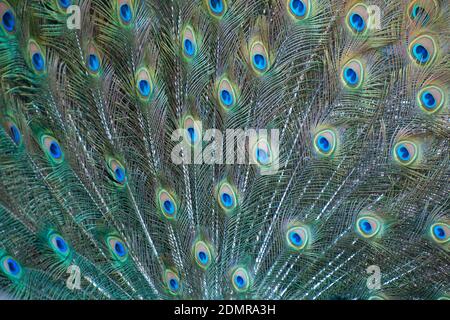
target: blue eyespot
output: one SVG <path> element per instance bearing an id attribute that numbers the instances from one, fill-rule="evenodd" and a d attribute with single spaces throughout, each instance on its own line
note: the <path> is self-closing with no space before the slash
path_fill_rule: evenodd
<path id="1" fill-rule="evenodd" d="M 428 91 L 424 91 L 421 96 L 421 100 L 426 109 L 434 109 L 436 106 L 437 105 L 436 100 L 432 93 Z"/>
<path id="2" fill-rule="evenodd" d="M 197 43 L 197 38 L 193 28 L 189 25 L 184 28 L 184 30 L 182 36 L 182 48 L 184 57 L 188 60 L 191 60 L 196 54 L 198 49 L 197 48 L 198 44 Z"/>
<path id="3" fill-rule="evenodd" d="M 236 207 L 237 205 L 237 200 L 236 193 L 233 188 L 232 185 L 227 182 L 223 182 L 219 185 L 218 190 L 217 199 L 220 206 L 225 212 L 229 213 L 233 211 Z"/>
<path id="4" fill-rule="evenodd" d="M 261 139 L 255 143 L 251 148 L 252 148 L 252 162 L 262 168 L 266 168 L 270 166 L 274 161 L 276 158 L 277 154 L 273 154 L 272 151 L 271 147 L 269 143 L 266 139 Z"/>
<path id="5" fill-rule="evenodd" d="M 52 141 L 49 148 L 50 154 L 53 158 L 58 159 L 61 157 L 62 153 L 59 145 L 56 141 Z"/>
<path id="6" fill-rule="evenodd" d="M 89 68 L 92 72 L 96 72 L 99 70 L 100 66 L 100 61 L 96 54 L 90 54 L 88 60 L 88 64 Z"/>
<path id="7" fill-rule="evenodd" d="M 270 158 L 266 150 L 260 149 L 262 148 L 257 148 L 256 152 L 256 156 L 257 160 L 260 164 L 265 165 L 269 163 L 270 162 Z"/>
<path id="8" fill-rule="evenodd" d="M 331 129 L 327 129 L 321 131 L 317 133 L 314 139 L 314 145 L 315 149 L 318 153 L 322 155 L 329 156 L 335 151 L 336 147 L 336 134 Z"/>
<path id="9" fill-rule="evenodd" d="M 299 234 L 295 232 L 291 232 L 289 236 L 290 239 L 292 243 L 296 246 L 300 246 L 302 243 L 303 242 L 300 235 Z"/>
<path id="10" fill-rule="evenodd" d="M 3 272 L 5 274 L 12 279 L 19 279 L 22 273 L 22 268 L 20 264 L 13 258 L 9 256 L 6 256 L 1 259 L 0 268 Z"/>
<path id="11" fill-rule="evenodd" d="M 238 275 L 237 277 L 236 275 L 235 281 L 238 288 L 243 288 L 245 285 L 245 280 L 242 276 Z"/>
<path id="12" fill-rule="evenodd" d="M 172 279 L 169 281 L 170 289 L 174 291 L 178 290 L 179 286 L 178 281 L 176 279 Z"/>
<path id="13" fill-rule="evenodd" d="M 418 94 L 418 101 L 419 105 L 423 111 L 429 114 L 432 114 L 436 112 L 441 109 L 444 104 L 445 100 L 445 94 L 443 90 L 439 87 L 434 85 L 430 85 L 423 88 Z"/>
<path id="14" fill-rule="evenodd" d="M 129 5 L 130 4 L 125 3 L 120 6 L 120 16 L 123 22 L 128 23 L 131 21 L 132 17 L 132 13 L 131 8 Z"/>
<path id="15" fill-rule="evenodd" d="M 235 270 L 232 275 L 232 282 L 234 289 L 238 292 L 242 292 L 247 291 L 250 285 L 249 284 L 249 278 L 248 271 L 241 267 Z"/>
<path id="16" fill-rule="evenodd" d="M 405 161 L 409 161 L 411 159 L 411 155 L 408 149 L 403 145 L 399 145 L 397 148 L 397 156 L 401 159 L 399 160 Z"/>
<path id="17" fill-rule="evenodd" d="M 232 84 L 228 78 L 224 76 L 220 80 L 216 91 L 219 98 L 219 102 L 222 107 L 227 111 L 232 107 L 234 106 L 237 100 L 236 93 L 234 89 Z"/>
<path id="18" fill-rule="evenodd" d="M 19 130 L 16 125 L 12 124 L 11 125 L 9 129 L 9 134 L 11 138 L 16 145 L 19 145 L 21 140 L 21 134 Z"/>
<path id="19" fill-rule="evenodd" d="M 126 253 L 126 251 L 122 243 L 118 241 L 118 242 L 115 243 L 114 249 L 117 255 L 121 257 L 123 257 Z"/>
<path id="20" fill-rule="evenodd" d="M 139 83 L 139 89 L 140 93 L 144 96 L 148 96 L 150 93 L 151 88 L 149 82 L 146 80 L 140 80 Z"/>
<path id="21" fill-rule="evenodd" d="M 362 16 L 356 13 L 352 13 L 349 18 L 349 22 L 351 27 L 357 32 L 362 32 L 365 28 L 365 22 Z"/>
<path id="22" fill-rule="evenodd" d="M 294 251 L 299 251 L 305 248 L 309 240 L 309 233 L 308 228 L 307 228 L 303 226 L 296 226 L 298 227 L 293 227 L 288 230 L 286 234 L 287 244 L 290 248 L 296 250 Z"/>
<path id="23" fill-rule="evenodd" d="M 198 257 L 201 263 L 203 264 L 207 264 L 208 260 L 209 260 L 207 254 L 204 252 L 199 252 Z"/>
<path id="24" fill-rule="evenodd" d="M 69 246 L 65 240 L 62 236 L 56 233 L 52 233 L 49 238 L 49 243 L 52 249 L 59 255 L 64 258 L 68 256 L 70 252 L 69 247 Z"/>
<path id="25" fill-rule="evenodd" d="M 360 217 L 359 217 L 356 223 L 357 229 L 356 227 L 356 231 L 363 237 L 368 239 L 372 238 L 380 232 L 382 225 L 381 220 L 376 216 L 369 215 L 365 215 Z"/>
<path id="26" fill-rule="evenodd" d="M 231 93 L 227 90 L 222 90 L 220 95 L 222 103 L 227 106 L 231 106 L 232 105 L 234 101 L 233 102 L 233 97 Z"/>
<path id="27" fill-rule="evenodd" d="M 415 162 L 419 155 L 419 150 L 416 144 L 410 141 L 404 141 L 397 143 L 394 147 L 394 155 L 395 159 L 401 163 L 403 165 L 408 165 L 414 162 Z"/>
<path id="28" fill-rule="evenodd" d="M 211 251 L 210 247 L 206 242 L 198 240 L 194 245 L 194 251 L 195 258 L 197 265 L 201 267 L 203 269 L 207 269 L 210 265 L 212 262 L 213 257 Z"/>
<path id="29" fill-rule="evenodd" d="M 62 162 L 64 158 L 64 155 L 59 143 L 56 139 L 51 136 L 45 135 L 44 134 L 41 138 L 41 147 L 52 162 L 58 164 Z"/>
<path id="30" fill-rule="evenodd" d="M 191 56 L 193 56 L 195 51 L 194 45 L 190 39 L 185 39 L 184 43 L 184 47 L 186 55 Z"/>
<path id="31" fill-rule="evenodd" d="M 444 244 L 450 241 L 450 228 L 448 224 L 443 222 L 438 222 L 431 226 L 431 234 L 435 242 L 439 243 L 440 244 Z"/>
<path id="32" fill-rule="evenodd" d="M 187 129 L 190 141 L 192 144 L 196 143 L 198 139 L 196 130 L 194 129 L 196 128 L 191 127 Z"/>
<path id="33" fill-rule="evenodd" d="M 355 70 L 351 68 L 346 68 L 344 72 L 344 77 L 346 81 L 349 86 L 355 86 L 359 81 L 358 76 Z"/>
<path id="34" fill-rule="evenodd" d="M 318 145 L 321 150 L 326 153 L 330 151 L 331 147 L 331 145 L 327 138 L 323 137 L 325 136 L 320 136 L 318 139 Z"/>
<path id="35" fill-rule="evenodd" d="M 291 0 L 290 3 L 290 8 L 293 14 L 294 14 L 299 17 L 303 17 L 306 13 L 306 9 L 307 9 L 303 1 L 301 0 Z"/>
<path id="36" fill-rule="evenodd" d="M 165 273 L 164 274 L 164 282 L 167 287 L 169 291 L 172 295 L 176 295 L 180 292 L 181 286 L 180 280 L 178 275 L 173 271 L 170 269 L 166 269 Z"/>
<path id="37" fill-rule="evenodd" d="M 19 264 L 13 259 L 12 258 L 8 258 L 7 261 L 8 268 L 12 275 L 16 275 L 20 273 L 21 268 Z"/>
<path id="38" fill-rule="evenodd" d="M 433 232 L 437 239 L 444 240 L 446 238 L 446 234 L 444 228 L 442 226 L 436 225 L 438 226 L 434 226 L 433 231 Z"/>
<path id="39" fill-rule="evenodd" d="M 127 259 L 128 255 L 128 251 L 123 241 L 119 238 L 115 236 L 109 236 L 107 239 L 107 243 L 110 249 L 112 256 L 117 260 L 123 262 Z"/>
<path id="40" fill-rule="evenodd" d="M 223 193 L 221 196 L 222 204 L 226 207 L 232 207 L 233 205 L 233 199 L 231 195 L 227 193 Z"/>
<path id="41" fill-rule="evenodd" d="M 365 220 L 361 220 L 360 223 L 360 228 L 364 233 L 369 234 L 373 231 L 372 225 L 368 222 L 370 221 Z"/>
<path id="42" fill-rule="evenodd" d="M 251 45 L 250 50 L 250 54 L 249 59 L 250 57 L 250 63 L 252 68 L 257 75 L 261 75 L 265 73 L 270 67 L 270 60 L 268 52 L 263 42 L 259 41 L 254 41 Z"/>
<path id="43" fill-rule="evenodd" d="M 142 67 L 137 71 L 136 76 L 136 88 L 138 96 L 142 101 L 148 102 L 150 99 L 152 95 L 154 87 L 153 88 L 153 83 L 151 77 L 150 71 L 146 67 Z"/>
<path id="44" fill-rule="evenodd" d="M 117 167 L 114 172 L 115 174 L 115 175 L 117 182 L 121 183 L 124 182 L 125 178 L 125 173 L 123 168 L 119 167 Z"/>
<path id="45" fill-rule="evenodd" d="M 411 12 L 411 18 L 414 20 L 422 20 L 423 25 L 427 24 L 430 18 L 428 13 L 423 7 L 416 5 L 415 4 Z"/>
<path id="46" fill-rule="evenodd" d="M 2 23 L 4 27 L 8 32 L 12 32 L 14 30 L 15 26 L 15 17 L 11 10 L 6 10 L 8 11 L 5 11 L 2 17 Z"/>
<path id="47" fill-rule="evenodd" d="M 62 9 L 67 9 L 71 4 L 71 0 L 59 0 L 59 3 L 60 7 L 64 8 Z"/>
<path id="48" fill-rule="evenodd" d="M 255 54 L 253 57 L 253 63 L 255 67 L 261 71 L 265 70 L 266 66 L 267 66 L 267 62 L 265 58 L 262 54 Z"/>
<path id="49" fill-rule="evenodd" d="M 167 214 L 172 215 L 175 211 L 175 207 L 171 201 L 169 200 L 165 200 L 163 204 L 164 210 Z"/>
<path id="50" fill-rule="evenodd" d="M 162 189 L 158 192 L 158 196 L 157 199 L 161 212 L 165 218 L 172 220 L 176 218 L 177 210 L 177 205 L 172 195 L 167 191 L 163 189 Z"/>
<path id="51" fill-rule="evenodd" d="M 41 71 L 43 70 L 45 66 L 45 62 L 43 57 L 41 53 L 39 52 L 37 52 L 32 55 L 32 62 L 34 67 L 37 71 Z"/>
<path id="52" fill-rule="evenodd" d="M 62 252 L 66 252 L 68 248 L 66 243 L 64 239 L 58 236 L 58 237 L 55 238 L 57 248 Z"/>
<path id="53" fill-rule="evenodd" d="M 364 69 L 363 65 L 361 61 L 357 59 L 353 59 L 348 62 L 342 67 L 341 80 L 343 82 L 344 86 L 353 89 L 359 88 L 362 85 L 364 77 Z"/>
<path id="54" fill-rule="evenodd" d="M 420 63 L 425 63 L 429 61 L 430 56 L 428 51 L 424 46 L 420 44 L 417 44 L 413 46 L 413 54 L 416 60 Z"/>
<path id="55" fill-rule="evenodd" d="M 209 4 L 210 8 L 211 9 L 213 13 L 218 14 L 222 14 L 224 10 L 224 5 L 222 0 L 209 0 Z"/>
<path id="56" fill-rule="evenodd" d="M 115 182 L 120 185 L 124 185 L 125 184 L 127 179 L 126 170 L 124 166 L 116 159 L 111 157 L 106 158 L 107 165 L 107 169 L 110 176 L 114 181 Z"/>

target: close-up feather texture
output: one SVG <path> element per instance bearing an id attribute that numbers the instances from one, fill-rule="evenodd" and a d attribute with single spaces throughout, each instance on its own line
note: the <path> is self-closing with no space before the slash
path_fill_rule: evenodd
<path id="1" fill-rule="evenodd" d="M 450 130 L 449 113 L 450 61 L 449 57 L 450 7 L 448 0 L 0 0 L 0 298 L 5 299 L 176 299 L 353 300 L 376 299 L 433 300 L 450 298 Z M 278 142 L 269 139 L 246 145 L 247 160 L 234 162 L 175 162 L 173 133 L 181 129 L 187 142 L 181 153 L 210 147 L 204 133 L 209 129 L 220 131 L 260 129 L 278 133 Z M 213 143 L 213 152 L 227 154 L 235 143 Z M 276 161 L 277 169 L 267 174 L 266 167 Z"/>

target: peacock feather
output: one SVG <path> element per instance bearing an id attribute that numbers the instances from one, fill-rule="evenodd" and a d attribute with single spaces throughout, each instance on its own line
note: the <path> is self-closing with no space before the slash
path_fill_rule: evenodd
<path id="1" fill-rule="evenodd" d="M 449 55 L 450 5 L 444 0 L 0 0 L 0 296 L 16 299 L 443 299 L 450 294 L 450 137 L 449 115 L 450 63 Z"/>

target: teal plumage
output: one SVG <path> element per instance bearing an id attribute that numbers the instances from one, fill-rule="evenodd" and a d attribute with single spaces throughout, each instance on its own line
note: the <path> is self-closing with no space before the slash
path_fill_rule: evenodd
<path id="1" fill-rule="evenodd" d="M 345 1 L 321 0 L 0 0 L 0 296 L 12 299 L 441 299 L 450 295 L 450 211 L 449 51 L 448 1 L 401 0 Z M 269 137 L 248 143 L 243 161 L 226 162 L 231 142 L 206 135 L 213 128 L 228 136 L 229 129 L 279 129 L 279 144 Z M 191 164 L 172 160 L 178 141 L 171 138 L 178 128 L 187 142 L 181 152 L 193 151 Z M 220 164 L 196 153 L 199 148 L 223 157 Z M 369 286 L 373 267 L 380 270 L 379 286 Z M 70 28 L 67 20 L 80 19 L 80 28 Z M 74 4 L 81 15 L 67 11 Z M 278 170 L 266 171 L 276 161 Z"/>

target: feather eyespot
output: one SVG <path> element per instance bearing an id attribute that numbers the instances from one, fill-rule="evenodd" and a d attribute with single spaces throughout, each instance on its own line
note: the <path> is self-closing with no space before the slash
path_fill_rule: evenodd
<path id="1" fill-rule="evenodd" d="M 197 42 L 195 34 L 191 26 L 186 26 L 183 33 L 182 42 L 183 53 L 185 57 L 189 60 L 193 58 L 197 53 Z"/>
<path id="2" fill-rule="evenodd" d="M 311 0 L 288 0 L 288 10 L 289 12 L 295 19 L 300 20 L 304 19 L 308 17 L 311 9 Z"/>
<path id="3" fill-rule="evenodd" d="M 16 17 L 14 12 L 11 6 L 6 2 L 2 1 L 1 3 L 0 1 L 0 8 L 1 24 L 2 28 L 6 31 L 7 34 L 11 34 L 15 32 L 16 30 Z"/>
<path id="4" fill-rule="evenodd" d="M 236 209 L 238 203 L 236 193 L 233 187 L 227 182 L 221 182 L 223 183 L 219 186 L 217 196 L 217 200 L 221 208 L 227 213 L 229 213 Z"/>
<path id="5" fill-rule="evenodd" d="M 449 242 L 450 238 L 450 227 L 448 224 L 441 222 L 433 224 L 430 228 L 431 230 L 432 239 L 439 244 L 443 244 Z"/>
<path id="6" fill-rule="evenodd" d="M 416 5 L 413 6 L 410 13 L 410 18 L 413 20 L 419 21 L 423 21 L 423 25 L 425 25 L 429 20 L 429 15 L 427 11 L 424 7 L 420 7 L 422 6 L 416 4 Z"/>
<path id="7" fill-rule="evenodd" d="M 364 75 L 364 70 L 361 62 L 355 59 L 354 59 L 350 61 L 343 67 L 342 72 L 342 79 L 345 86 L 351 88 L 359 88 L 361 85 L 363 81 Z"/>
<path id="8" fill-rule="evenodd" d="M 0 263 L 0 267 L 3 273 L 9 278 L 13 280 L 17 280 L 21 278 L 22 272 L 22 268 L 20 264 L 20 263 L 10 256 L 5 256 L 1 259 Z"/>
<path id="9" fill-rule="evenodd" d="M 368 9 L 366 5 L 361 3 L 358 3 L 350 9 L 346 17 L 346 23 L 348 27 L 353 33 L 358 34 L 365 32 L 368 28 L 369 18 L 369 14 Z"/>
<path id="10" fill-rule="evenodd" d="M 416 64 L 421 65 L 425 65 L 432 62 L 435 59 L 437 50 L 435 41 L 432 37 L 427 35 L 424 35 L 419 37 L 412 41 L 409 47 L 410 56 Z"/>
<path id="11" fill-rule="evenodd" d="M 153 85 L 149 70 L 145 68 L 141 68 L 137 73 L 136 78 L 136 86 L 138 95 L 140 99 L 144 101 L 148 101 L 152 97 L 153 89 Z"/>
<path id="12" fill-rule="evenodd" d="M 200 122 L 195 121 L 195 119 L 191 116 L 186 116 L 183 123 L 184 129 L 185 138 L 187 143 L 192 146 L 199 144 L 202 140 L 202 135 L 201 131 Z"/>
<path id="13" fill-rule="evenodd" d="M 132 0 L 117 0 L 117 5 L 119 16 L 120 22 L 124 25 L 128 25 L 132 22 L 134 13 L 133 11 L 133 7 L 131 1 Z"/>
<path id="14" fill-rule="evenodd" d="M 231 280 L 233 288 L 235 291 L 240 293 L 245 292 L 249 289 L 250 285 L 250 278 L 247 270 L 242 267 L 239 267 L 232 273 Z"/>
<path id="15" fill-rule="evenodd" d="M 236 103 L 236 94 L 232 84 L 231 83 L 227 78 L 224 78 L 220 80 L 217 91 L 218 96 L 220 105 L 226 110 L 228 110 L 234 107 Z"/>
<path id="16" fill-rule="evenodd" d="M 292 249 L 296 251 L 300 251 L 304 249 L 307 245 L 309 241 L 309 232 L 305 227 L 297 226 L 298 227 L 293 227 L 286 231 L 286 242 L 288 246 Z"/>
<path id="17" fill-rule="evenodd" d="M 443 90 L 435 86 L 429 86 L 424 88 L 419 92 L 418 97 L 419 105 L 423 111 L 430 114 L 434 113 L 441 109 L 444 104 L 445 98 L 444 100 L 444 95 Z"/>
<path id="18" fill-rule="evenodd" d="M 17 126 L 12 120 L 8 119 L 4 124 L 4 126 L 5 130 L 10 137 L 14 143 L 14 144 L 18 146 L 21 144 L 22 138 L 21 132 Z"/>
<path id="19" fill-rule="evenodd" d="M 30 40 L 29 42 L 28 49 L 30 62 L 33 69 L 36 73 L 40 74 L 44 72 L 46 68 L 46 64 L 45 57 L 41 48 L 34 40 Z"/>
<path id="20" fill-rule="evenodd" d="M 68 256 L 70 252 L 70 248 L 67 242 L 66 241 L 60 234 L 56 233 L 52 233 L 48 238 L 49 243 L 53 251 L 59 255 L 59 256 L 64 257 L 64 258 Z"/>
<path id="21" fill-rule="evenodd" d="M 250 57 L 251 65 L 254 70 L 257 74 L 262 74 L 266 72 L 270 67 L 270 61 L 268 53 L 266 48 L 263 43 L 259 41 L 256 41 L 251 45 L 250 50 Z"/>
<path id="22" fill-rule="evenodd" d="M 394 158 L 403 165 L 409 165 L 413 163 L 417 159 L 418 155 L 418 151 L 417 146 L 415 143 L 407 141 L 403 141 L 397 143 L 394 148 Z"/>
<path id="23" fill-rule="evenodd" d="M 417 1 L 412 1 L 409 7 L 408 11 L 409 17 L 411 20 L 421 24 L 423 27 L 429 22 L 433 15 L 437 13 L 438 6 L 435 0 L 426 0 L 428 1 L 420 0 L 415 0 Z"/>
<path id="24" fill-rule="evenodd" d="M 227 10 L 227 4 L 226 0 L 206 0 L 208 9 L 211 15 L 217 18 L 221 18 L 224 15 Z"/>
<path id="25" fill-rule="evenodd" d="M 88 66 L 91 72 L 96 72 L 99 70 L 100 66 L 100 60 L 98 56 L 96 54 L 92 53 L 89 55 L 88 62 Z"/>
<path id="26" fill-rule="evenodd" d="M 158 199 L 159 207 L 164 217 L 170 220 L 176 219 L 178 210 L 178 206 L 174 198 L 169 192 L 164 189 L 161 189 L 158 194 Z"/>
<path id="27" fill-rule="evenodd" d="M 197 241 L 194 246 L 194 254 L 195 260 L 198 266 L 199 266 L 203 269 L 206 269 L 211 265 L 212 261 L 212 255 L 210 247 L 203 241 Z"/>
<path id="28" fill-rule="evenodd" d="M 364 238 L 372 238 L 376 236 L 376 235 L 380 233 L 382 227 L 382 223 L 380 219 L 378 217 L 370 215 L 365 214 L 361 214 L 358 218 L 356 222 L 356 230 L 358 234 Z"/>
<path id="29" fill-rule="evenodd" d="M 59 143 L 56 139 L 51 136 L 47 135 L 43 135 L 41 139 L 41 145 L 44 150 L 46 154 L 53 162 L 57 164 L 61 163 L 64 159 L 64 154 Z"/>
<path id="30" fill-rule="evenodd" d="M 333 154 L 336 148 L 336 135 L 332 130 L 328 129 L 327 130 L 323 130 L 317 133 L 314 139 L 314 147 L 316 151 L 320 154 L 325 156 L 329 156 Z"/>
<path id="31" fill-rule="evenodd" d="M 64 10 L 68 8 L 71 4 L 72 6 L 72 0 L 56 0 L 58 4 L 59 7 Z"/>
<path id="32" fill-rule="evenodd" d="M 108 246 L 110 250 L 111 254 L 113 258 L 122 262 L 123 262 L 127 259 L 128 255 L 128 251 L 123 240 L 115 236 L 108 236 L 106 240 Z"/>
<path id="33" fill-rule="evenodd" d="M 127 179 L 125 167 L 116 159 L 112 158 L 111 158 L 107 160 L 107 162 L 108 170 L 110 175 L 115 182 L 120 185 L 124 185 L 125 184 Z"/>
<path id="34" fill-rule="evenodd" d="M 269 143 L 266 139 L 261 138 L 257 141 L 253 147 L 252 153 L 253 155 L 253 162 L 262 167 L 267 167 L 271 166 L 274 160 L 274 155 L 273 155 L 271 147 Z"/>
<path id="35" fill-rule="evenodd" d="M 168 289 L 170 294 L 175 295 L 179 294 L 181 289 L 181 284 L 179 276 L 173 271 L 169 269 L 168 268 L 165 272 L 164 277 L 164 282 Z"/>
<path id="36" fill-rule="evenodd" d="M 87 63 L 87 67 L 90 73 L 93 74 L 98 74 L 101 68 L 102 60 L 100 55 L 96 47 L 92 44 L 90 45 L 89 46 L 88 53 L 86 59 Z"/>

